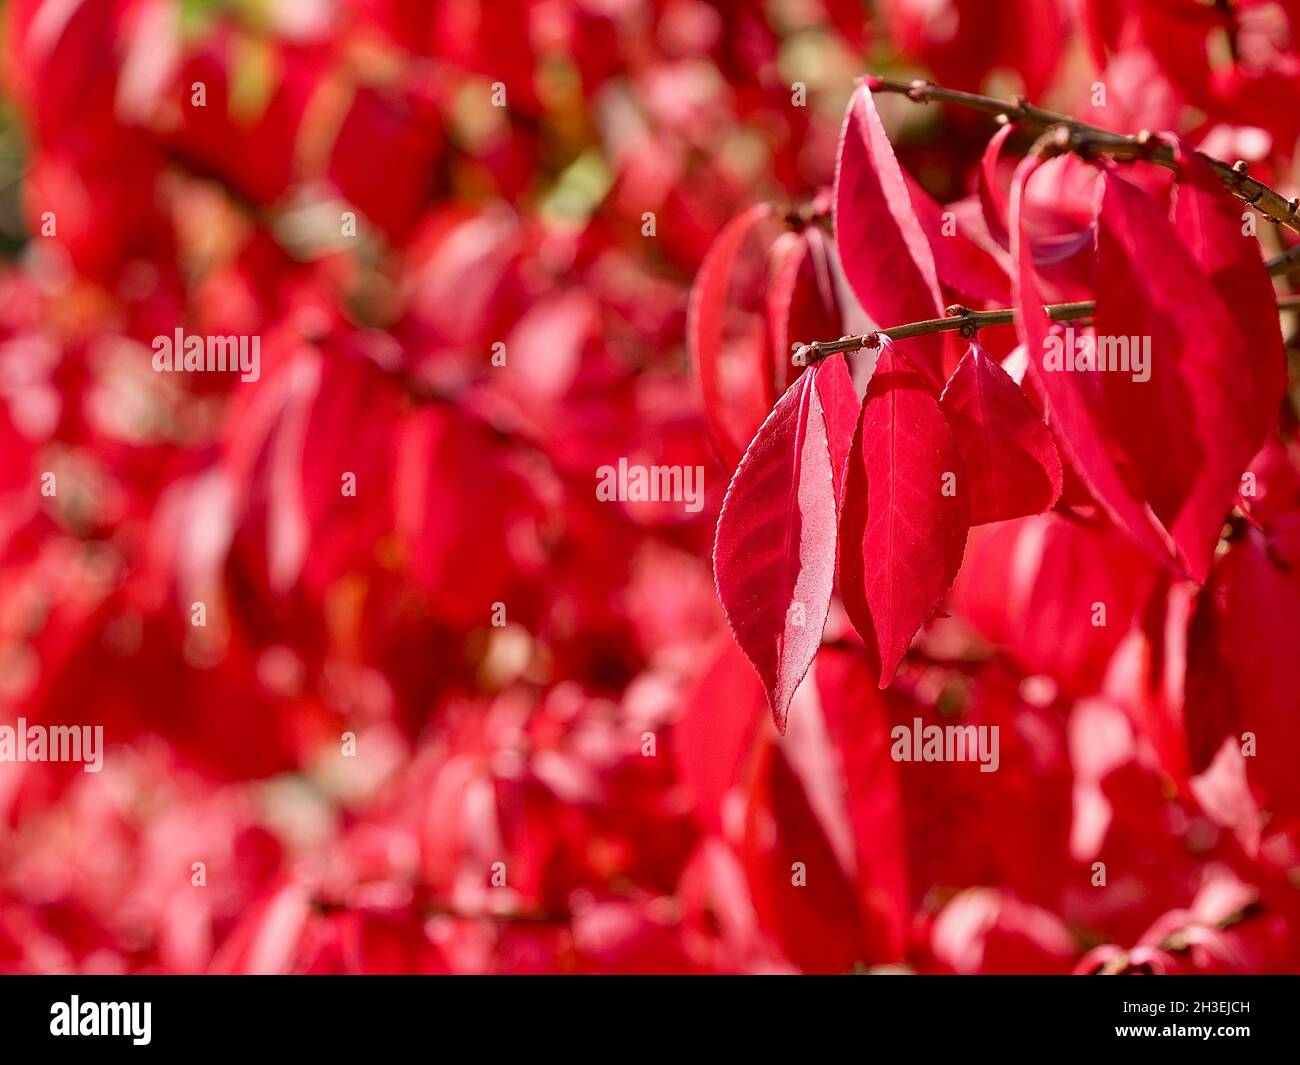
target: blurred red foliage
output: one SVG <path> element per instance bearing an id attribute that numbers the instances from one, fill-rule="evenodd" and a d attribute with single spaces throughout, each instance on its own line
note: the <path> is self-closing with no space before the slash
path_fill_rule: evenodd
<path id="1" fill-rule="evenodd" d="M 1204 589 L 1171 575 L 1112 524 L 1065 511 L 1087 495 L 1067 468 L 1061 509 L 975 528 L 946 610 L 909 649 L 892 686 L 833 602 L 824 641 L 781 734 L 716 601 L 710 554 L 723 493 L 743 449 L 786 386 L 790 342 L 838 337 L 864 323 L 823 226 L 844 108 L 866 67 L 1034 97 L 1118 130 L 1168 126 L 1287 190 L 1300 118 L 1300 8 L 1242 2 L 1235 16 L 1189 0 L 900 0 L 756 4 L 718 0 L 284 0 L 257 4 L 147 0 L 11 0 L 5 10 L 0 225 L 0 724 L 103 726 L 103 765 L 0 761 L 0 972 L 826 972 L 899 967 L 945 972 L 1295 971 L 1300 968 L 1300 568 L 1300 452 L 1291 413 L 1254 463 L 1261 491 L 1224 541 Z M 979 248 L 939 273 L 971 282 L 964 299 L 1011 299 L 996 234 L 978 231 L 981 160 L 1004 199 L 1009 179 L 985 118 L 899 102 L 885 117 L 925 226 L 950 209 Z M 153 372 L 151 345 L 180 328 L 192 336 L 259 336 L 259 375 Z M 997 725 L 1000 768 L 891 758 L 892 727 Z M 620 462 L 703 471 L 703 505 L 598 499 L 598 471 Z M 1064 162 L 1036 182 L 1025 223 L 1049 243 L 1092 192 Z M 773 376 L 698 378 L 687 357 L 688 324 L 761 356 Z M 714 256 L 715 303 L 690 315 L 690 288 L 722 232 L 736 240 Z M 1231 738 L 1246 729 L 1268 738 L 1252 762 Z M 1008 328 L 983 337 L 998 360 L 1017 343 Z M 1066 255 L 1050 280 L 1067 294 L 1076 280 Z"/>

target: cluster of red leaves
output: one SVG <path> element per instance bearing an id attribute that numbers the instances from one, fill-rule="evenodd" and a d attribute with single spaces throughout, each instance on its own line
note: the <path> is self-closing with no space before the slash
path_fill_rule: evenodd
<path id="1" fill-rule="evenodd" d="M 1068 158 L 1007 173 L 1008 137 L 956 117 L 946 136 L 899 153 L 949 204 L 941 207 L 896 160 L 868 91 L 855 92 L 836 156 L 838 119 L 867 46 L 971 88 L 993 73 L 1086 102 L 1093 80 L 1109 86 L 1108 126 L 1176 128 L 1193 144 L 1250 156 L 1261 175 L 1295 149 L 1298 92 L 1286 5 L 1245 5 L 1232 19 L 1196 3 L 881 2 L 867 24 L 858 3 L 349 0 L 238 5 L 148 0 L 10 1 L 4 13 L 4 77 L 27 155 L 20 196 L 30 238 L 0 274 L 0 723 L 102 724 L 105 765 L 0 763 L 0 969 L 15 971 L 337 972 L 830 971 L 903 964 L 934 971 L 1294 969 L 1300 941 L 1295 790 L 1300 483 L 1292 419 L 1281 422 L 1281 343 L 1255 240 L 1242 241 L 1237 204 L 1192 167 L 1172 185 L 1140 165 L 1109 173 Z M 1015 329 L 988 331 L 981 347 L 928 337 L 795 373 L 789 344 L 936 315 L 950 295 L 974 306 L 1016 305 L 1032 352 L 1035 304 L 1087 291 L 1116 325 L 1189 350 L 1171 386 L 1060 396 L 1013 357 Z M 149 342 L 174 331 L 261 337 L 261 379 L 153 373 Z M 1002 764 L 894 762 L 889 729 L 915 720 L 999 725 Z M 619 460 L 706 468 L 706 506 L 599 501 L 594 471 Z M 1259 482 L 1227 541 L 1218 534 L 1248 464 Z M 1228 29 L 1237 57 L 1211 70 L 1202 59 Z M 767 723 L 764 685 L 790 725 L 782 736 Z M 733 644 L 712 579 L 761 679 Z M 953 471 L 970 493 L 937 494 L 938 476 Z M 1256 733 L 1259 755 L 1243 760 L 1234 737 Z M 359 215 L 358 237 L 339 236 L 342 211 Z"/>
<path id="2" fill-rule="evenodd" d="M 1300 808 L 1300 569 L 1292 531 L 1300 515 L 1295 414 L 1286 395 L 1286 359 L 1275 295 L 1250 211 L 1176 131 L 1166 135 L 1178 168 L 1031 153 L 1007 176 L 998 164 L 1015 126 L 1001 129 L 982 152 L 969 199 L 942 208 L 899 163 L 877 109 L 871 77 L 850 98 L 837 154 L 830 247 L 819 218 L 783 217 L 752 207 L 721 234 L 697 281 L 691 334 L 715 434 L 725 454 L 749 432 L 717 524 L 714 559 L 718 593 L 737 643 L 755 669 L 780 732 L 809 686 L 818 689 L 822 721 L 851 788 L 861 773 L 871 818 L 897 802 L 899 768 L 884 753 L 890 726 L 918 718 L 1025 731 L 1017 704 L 1037 704 L 1064 734 L 1075 785 L 1068 854 L 1106 878 L 1131 861 L 1105 842 L 1115 805 L 1087 801 L 1101 778 L 1135 761 L 1178 800 L 1188 833 L 1197 815 L 1230 834 L 1255 879 L 1280 885 L 1294 875 Z M 948 302 L 1013 308 L 1016 325 L 986 334 L 997 355 L 948 331 L 867 344 L 852 372 L 842 352 L 819 358 L 787 385 L 812 340 L 944 317 Z M 1061 369 L 1043 358 L 1050 349 L 1075 351 L 1075 335 L 1148 342 L 1151 362 L 1141 373 Z M 748 241 L 767 251 L 765 330 L 759 338 L 723 327 Z M 887 690 L 864 756 L 835 727 L 862 715 L 863 679 Z M 838 690 L 823 678 L 826 641 L 858 660 L 853 691 Z M 1090 320 L 1064 330 L 1050 321 L 1043 304 L 1095 300 Z M 1026 672 L 1014 696 L 994 692 L 989 653 Z M 868 870 L 867 897 L 906 883 L 905 869 Z M 780 397 L 767 413 L 760 393 L 718 388 L 721 379 L 767 382 Z M 1294 950 L 1295 886 L 1275 898 Z M 1078 966 L 1130 964 L 1119 947 L 1092 951 Z M 973 795 L 1033 787 L 971 777 Z M 1043 914 L 1041 949 L 1071 940 Z M 1042 733 L 1028 747 L 1033 765 L 1049 762 Z M 1165 971 L 1176 965 L 1158 950 L 1137 963 Z M 1058 896 L 1046 909 L 1084 924 Z M 940 610 L 955 582 L 955 618 Z M 998 648 L 972 647 L 972 630 Z M 1133 5 L 1140 26 L 1154 5 Z M 993 817 L 994 833 L 1018 831 Z"/>

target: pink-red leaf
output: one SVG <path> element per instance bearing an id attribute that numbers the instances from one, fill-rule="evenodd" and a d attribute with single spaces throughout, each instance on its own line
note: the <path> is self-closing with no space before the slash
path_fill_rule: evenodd
<path id="1" fill-rule="evenodd" d="M 1085 389 L 1096 385 L 1088 375 L 1047 369 L 1043 361 L 1054 326 L 1047 315 L 1029 241 L 1024 209 L 1026 186 L 1041 162 L 1032 156 L 1021 163 L 1013 181 L 1010 208 L 1010 220 L 1017 327 L 1028 356 L 1029 371 L 1049 407 L 1049 424 L 1063 458 L 1068 458 L 1094 498 L 1116 525 L 1158 558 L 1173 566 L 1173 549 L 1166 534 L 1117 470 L 1110 446 L 1099 431 Z"/>
<path id="2" fill-rule="evenodd" d="M 969 489 L 956 442 L 925 379 L 886 343 L 882 348 L 865 399 L 848 460 L 840 534 L 841 595 L 848 615 L 869 647 L 879 653 L 880 687 L 888 687 L 915 633 L 933 612 L 959 570 L 969 528 Z"/>
<path id="3" fill-rule="evenodd" d="M 879 325 L 888 326 L 942 316 L 943 306 L 933 254 L 909 197 L 906 180 L 885 133 L 869 89 L 861 84 L 852 95 L 842 130 L 836 169 L 834 214 L 837 245 L 845 274 L 864 311 Z M 942 337 L 935 334 L 908 340 L 910 354 L 936 386 L 941 382 Z"/>
<path id="4" fill-rule="evenodd" d="M 1225 738 L 1249 743 L 1246 773 L 1268 809 L 1300 814 L 1300 777 L 1296 773 L 1300 738 L 1300 660 L 1293 645 L 1300 630 L 1300 576 L 1277 563 L 1263 534 L 1251 529 L 1217 562 L 1201 596 L 1189 635 L 1185 714 L 1194 769 L 1205 766 Z"/>
<path id="5" fill-rule="evenodd" d="M 988 231 L 995 241 L 1004 248 L 1010 248 L 1010 235 L 1008 229 L 1008 199 L 998 180 L 997 166 L 1005 142 L 1015 131 L 1015 124 L 1007 123 L 990 140 L 984 150 L 978 175 L 978 194 Z"/>
<path id="6" fill-rule="evenodd" d="M 773 400 L 770 365 L 761 335 L 729 336 L 728 325 L 729 296 L 739 259 L 758 227 L 771 216 L 770 205 L 763 203 L 754 205 L 727 224 L 711 246 L 694 281 L 688 311 L 687 342 L 699 371 L 706 418 L 725 462 L 734 464 Z"/>
<path id="7" fill-rule="evenodd" d="M 754 665 L 766 689 L 778 729 L 784 732 L 787 709 L 819 646 L 831 596 L 835 562 L 836 502 L 826 423 L 817 386 L 820 365 L 805 373 L 788 389 L 759 430 L 733 476 L 718 521 L 714 553 L 715 576 L 718 595 L 738 644 Z"/>
<path id="8" fill-rule="evenodd" d="M 747 660 L 725 636 L 723 645 L 717 648 L 686 699 L 675 732 L 674 748 L 681 779 L 688 786 L 696 816 L 704 827 L 721 836 L 723 829 L 722 811 L 724 799 L 741 778 L 746 762 L 752 755 L 757 724 L 763 721 L 764 693 Z"/>
<path id="9" fill-rule="evenodd" d="M 969 206 L 975 213 L 974 221 L 978 224 L 979 208 L 973 201 L 968 204 L 959 203 L 941 207 L 917 181 L 904 171 L 903 175 L 910 201 L 918 221 L 928 240 L 935 264 L 938 281 L 964 298 L 973 301 L 994 301 L 1003 305 L 1009 297 L 1010 280 L 1003 262 L 1010 262 L 1003 254 L 1002 261 L 994 257 L 993 249 L 978 242 L 968 230 L 969 220 L 964 209 Z"/>
<path id="10" fill-rule="evenodd" d="M 1246 377 L 1248 396 L 1258 391 L 1247 370 L 1252 358 L 1230 312 L 1204 273 L 1183 246 L 1155 199 L 1114 172 L 1106 176 L 1099 221 L 1097 335 L 1148 346 L 1149 365 L 1143 374 L 1100 370 L 1105 431 L 1122 449 L 1151 508 L 1171 534 L 1194 580 L 1205 580 L 1223 522 L 1236 495 L 1240 474 L 1256 453 L 1272 420 L 1262 421 L 1243 400 L 1235 384 Z M 1217 226 L 1217 239 L 1241 242 L 1240 224 L 1227 233 Z M 1266 320 L 1277 322 L 1272 305 L 1265 309 Z M 1184 189 L 1190 199 L 1197 200 L 1196 190 Z M 1184 211 L 1196 210 L 1198 203 L 1184 204 Z"/>
<path id="11" fill-rule="evenodd" d="M 820 228 L 809 227 L 799 232 L 782 234 L 773 245 L 766 297 L 768 325 L 772 347 L 772 375 L 778 391 L 783 391 L 797 373 L 791 359 L 793 344 L 833 338 L 841 334 L 839 305 L 835 290 L 830 239 Z"/>
<path id="12" fill-rule="evenodd" d="M 842 504 L 843 473 L 857 423 L 860 406 L 844 353 L 836 353 L 826 359 L 816 367 L 816 385 L 826 425 L 826 431 L 837 504 Z"/>
<path id="13" fill-rule="evenodd" d="M 1014 379 L 976 343 L 972 343 L 941 395 L 940 406 L 961 450 L 970 489 L 971 525 L 976 525 L 1039 513 L 1052 508 L 1062 491 L 1062 471 L 1059 456 L 1046 426 Z"/>

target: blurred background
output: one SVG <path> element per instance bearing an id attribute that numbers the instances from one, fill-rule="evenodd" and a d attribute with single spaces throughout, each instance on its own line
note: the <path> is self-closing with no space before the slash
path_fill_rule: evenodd
<path id="1" fill-rule="evenodd" d="M 1261 873 L 1240 815 L 1207 813 L 1135 736 L 1132 705 L 1101 699 L 1105 671 L 1160 577 L 1123 542 L 1050 516 L 998 531 L 898 690 L 879 696 L 837 619 L 788 737 L 780 738 L 716 604 L 709 561 L 715 520 L 732 467 L 709 438 L 685 340 L 690 284 L 726 222 L 762 199 L 798 210 L 831 184 L 844 104 L 863 72 L 925 77 L 1096 116 L 1095 82 L 1107 86 L 1111 128 L 1174 127 L 1286 187 L 1300 113 L 1289 5 L 959 0 L 713 2 L 670 0 L 6 0 L 0 135 L 0 724 L 103 725 L 103 765 L 0 762 L 0 970 L 15 972 L 744 972 L 1294 967 L 1295 900 L 1259 909 L 1295 865 L 1290 836 Z M 990 120 L 890 98 L 880 103 L 904 164 L 941 203 L 970 202 Z M 1005 723 L 1002 772 L 889 764 L 879 746 L 888 720 L 953 720 L 967 712 Z M 704 507 L 597 500 L 595 470 L 619 462 L 704 467 Z M 153 341 L 176 332 L 260 337 L 259 377 L 153 371 Z M 1033 605 L 1072 595 L 1071 573 L 1114 586 L 1113 635 L 1073 638 Z M 762 261 L 737 308 L 741 328 L 764 329 Z M 1103 849 L 1118 879 L 1100 902 L 1088 872 Z M 1013 543 L 1021 597 L 1007 597 Z"/>

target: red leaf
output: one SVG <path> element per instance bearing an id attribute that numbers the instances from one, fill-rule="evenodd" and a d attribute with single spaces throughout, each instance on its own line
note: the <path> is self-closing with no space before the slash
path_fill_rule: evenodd
<path id="1" fill-rule="evenodd" d="M 1286 382 L 1286 357 L 1275 304 L 1276 296 L 1256 239 L 1242 231 L 1242 205 L 1224 192 L 1222 182 L 1203 158 L 1181 143 L 1178 148 L 1180 171 L 1174 195 L 1173 225 L 1195 261 L 1209 276 L 1212 287 L 1220 294 L 1247 345 L 1239 354 L 1238 375 L 1234 377 L 1236 398 L 1258 423 L 1261 442 L 1277 418 Z"/>
<path id="2" fill-rule="evenodd" d="M 815 662 L 810 680 L 798 694 L 799 708 L 782 743 L 762 742 L 747 813 L 744 853 L 755 906 L 765 927 L 772 929 L 787 956 L 805 971 L 842 971 L 855 964 L 876 964 L 900 961 L 906 944 L 909 914 L 899 766 L 890 759 L 889 719 L 882 696 L 863 685 L 871 674 L 860 652 L 829 648 Z M 805 884 L 792 891 L 791 868 L 796 861 L 809 873 Z"/>
<path id="3" fill-rule="evenodd" d="M 906 180 L 882 126 L 869 89 L 861 84 L 851 98 L 842 131 L 836 168 L 834 217 L 837 244 L 843 269 L 863 309 L 878 325 L 887 326 L 943 316 L 943 307 L 933 255 L 909 197 Z M 936 386 L 941 383 L 942 337 L 938 333 L 909 340 L 909 352 Z"/>
<path id="4" fill-rule="evenodd" d="M 855 888 L 841 865 L 835 847 L 789 755 L 770 733 L 761 740 L 750 791 L 742 808 L 744 815 L 741 851 L 754 908 L 764 929 L 769 930 L 787 956 L 805 973 L 842 973 L 863 959 L 857 946 L 864 940 Z M 799 863 L 816 872 L 798 889 L 791 884 L 791 870 Z"/>
<path id="5" fill-rule="evenodd" d="M 700 373 L 705 414 L 726 463 L 734 465 L 773 400 L 770 366 L 762 344 L 746 337 L 728 346 L 726 332 L 729 291 L 740 254 L 754 231 L 771 213 L 768 203 L 754 205 L 727 224 L 712 245 L 699 270 L 692 289 L 688 313 L 687 342 Z"/>
<path id="6" fill-rule="evenodd" d="M 983 246 L 974 239 L 956 212 L 963 204 L 952 204 L 942 208 L 909 173 L 902 172 L 911 203 L 919 223 L 928 240 L 935 263 L 937 275 L 942 284 L 967 299 L 977 301 L 989 300 L 1002 304 L 1009 298 L 1010 282 L 1007 271 L 994 256 L 990 248 Z"/>
<path id="7" fill-rule="evenodd" d="M 950 595 L 953 612 L 960 615 L 987 639 L 1005 648 L 1027 673 L 1048 675 L 1068 691 L 1096 691 L 1112 657 L 1151 593 L 1154 577 L 1160 572 L 1147 554 L 1104 525 L 1082 523 L 1051 513 L 973 529 L 963 567 Z M 1098 602 L 1106 607 L 1106 626 L 1094 627 L 1091 621 Z"/>
<path id="8" fill-rule="evenodd" d="M 810 227 L 800 232 L 783 234 L 773 245 L 766 297 L 768 325 L 772 343 L 772 370 L 777 389 L 784 390 L 796 374 L 791 357 L 793 343 L 833 339 L 841 333 L 839 308 L 835 290 L 831 259 L 832 252 L 827 235 L 820 228 Z"/>
<path id="9" fill-rule="evenodd" d="M 990 140 L 984 150 L 978 175 L 978 193 L 987 228 L 992 237 L 1004 248 L 1010 248 L 1010 235 L 1008 229 L 1008 199 L 998 181 L 997 166 L 1004 144 L 1016 129 L 1015 124 L 1007 123 Z"/>
<path id="10" fill-rule="evenodd" d="M 888 686 L 915 633 L 929 617 L 953 581 L 960 566 L 969 527 L 969 498 L 960 453 L 938 404 L 923 378 L 886 343 L 882 346 L 849 455 L 840 532 L 841 594 L 850 619 L 880 660 L 880 687 Z M 944 494 L 945 477 L 955 475 L 956 493 Z"/>
<path id="11" fill-rule="evenodd" d="M 1221 353 L 1234 388 L 1215 390 L 1228 400 L 1228 411 L 1236 423 L 1235 446 L 1230 453 L 1212 436 L 1213 450 L 1235 480 L 1267 439 L 1278 418 L 1287 385 L 1286 355 L 1275 302 L 1276 295 L 1256 238 L 1242 232 L 1241 204 L 1223 191 L 1222 182 L 1202 158 L 1180 143 L 1177 149 L 1180 167 L 1172 217 L 1173 226 L 1199 267 L 1208 274 L 1211 287 L 1219 294 L 1236 324 L 1238 336 L 1232 350 Z"/>
<path id="12" fill-rule="evenodd" d="M 1189 636 L 1185 710 L 1194 769 L 1208 762 L 1222 740 L 1231 734 L 1238 743 L 1246 731 L 1254 735 L 1253 752 L 1246 759 L 1247 775 L 1269 809 L 1294 815 L 1300 812 L 1300 789 L 1296 769 L 1296 753 L 1300 748 L 1300 659 L 1295 652 L 1295 640 L 1300 631 L 1300 580 L 1295 571 L 1282 569 L 1271 556 L 1262 535 L 1251 530 L 1216 564 L 1212 578 L 1203 591 Z"/>
<path id="13" fill-rule="evenodd" d="M 724 798 L 740 780 L 747 761 L 752 756 L 757 723 L 763 719 L 763 692 L 747 661 L 726 637 L 696 682 L 684 704 L 682 715 L 676 726 L 674 748 L 681 778 L 689 786 L 696 815 L 704 827 L 721 836 L 723 830 L 722 811 Z"/>
<path id="14" fill-rule="evenodd" d="M 1157 201 L 1113 172 L 1106 176 L 1099 218 L 1097 324 L 1098 336 L 1149 339 L 1149 381 L 1126 372 L 1099 372 L 1106 430 L 1133 464 L 1137 485 L 1180 549 L 1193 579 L 1205 580 L 1223 522 L 1236 495 L 1240 476 L 1262 443 L 1274 416 L 1245 406 L 1236 389 L 1224 385 L 1244 378 L 1245 340 L 1220 296 L 1185 249 Z M 1186 190 L 1184 213 L 1197 213 L 1204 222 L 1204 203 L 1194 190 Z M 1242 243 L 1239 222 L 1227 234 L 1219 224 L 1210 239 Z M 1277 324 L 1270 297 L 1265 319 Z M 1250 385 L 1247 391 L 1256 397 L 1263 387 Z M 1207 259 L 1220 253 L 1204 250 Z"/>
<path id="15" fill-rule="evenodd" d="M 1018 385 L 978 344 L 973 342 L 940 397 L 940 406 L 960 447 L 970 486 L 971 525 L 976 525 L 1039 513 L 1052 508 L 1061 492 L 1062 474 L 1060 460 L 1048 429 Z"/>
<path id="16" fill-rule="evenodd" d="M 840 764 L 836 777 L 844 780 L 844 802 L 853 831 L 857 888 L 872 956 L 892 960 L 901 956 L 906 945 L 909 895 L 901 768 L 890 756 L 890 719 L 885 697 L 870 689 L 871 669 L 864 654 L 829 646 L 818 660 L 814 672 L 822 716 Z"/>
<path id="17" fill-rule="evenodd" d="M 837 505 L 843 505 L 843 473 L 858 418 L 860 405 L 844 353 L 836 353 L 826 359 L 816 367 L 816 386 L 826 425 L 827 438 Z"/>
<path id="18" fill-rule="evenodd" d="M 764 684 L 778 729 L 783 732 L 789 703 L 817 651 L 828 610 L 834 576 L 836 505 L 826 423 L 817 382 L 822 365 L 802 375 L 784 394 L 758 432 L 734 474 L 718 522 L 714 553 L 715 576 L 719 597 L 738 644 L 752 662 Z"/>
<path id="19" fill-rule="evenodd" d="M 1053 326 L 1047 315 L 1032 256 L 1024 212 L 1025 188 L 1041 162 L 1031 156 L 1022 162 L 1013 180 L 1010 214 L 1015 299 L 1018 331 L 1027 351 L 1029 371 L 1050 408 L 1048 423 L 1064 458 L 1069 460 L 1091 493 L 1116 524 L 1160 560 L 1173 564 L 1173 549 L 1164 532 L 1153 519 L 1149 511 L 1119 474 L 1109 447 L 1101 435 L 1081 387 L 1089 382 L 1086 374 L 1046 371 L 1042 362 Z"/>

